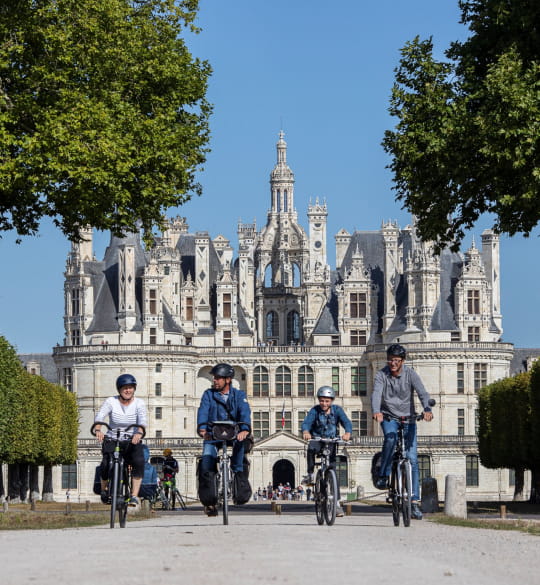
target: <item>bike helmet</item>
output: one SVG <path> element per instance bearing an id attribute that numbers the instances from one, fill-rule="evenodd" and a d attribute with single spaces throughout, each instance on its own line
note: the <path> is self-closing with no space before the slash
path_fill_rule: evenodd
<path id="1" fill-rule="evenodd" d="M 318 389 L 317 394 L 317 398 L 323 397 L 328 398 L 335 399 L 335 392 L 333 388 L 329 386 L 323 386 Z"/>
<path id="2" fill-rule="evenodd" d="M 213 376 L 225 378 L 229 377 L 230 378 L 234 378 L 234 369 L 231 365 L 224 363 L 220 363 L 213 367 L 210 372 Z"/>
<path id="3" fill-rule="evenodd" d="M 163 456 L 167 457 L 172 455 L 172 450 L 169 448 L 165 448 L 163 452 Z"/>
<path id="4" fill-rule="evenodd" d="M 405 359 L 406 357 L 406 350 L 402 345 L 398 344 L 393 344 L 388 347 L 386 354 L 387 352 L 387 357 L 392 356 L 401 357 L 399 358 Z"/>
<path id="5" fill-rule="evenodd" d="M 134 376 L 130 374 L 122 374 L 117 378 L 116 382 L 116 386 L 118 391 L 124 386 L 128 385 L 132 385 L 137 386 L 137 382 Z"/>

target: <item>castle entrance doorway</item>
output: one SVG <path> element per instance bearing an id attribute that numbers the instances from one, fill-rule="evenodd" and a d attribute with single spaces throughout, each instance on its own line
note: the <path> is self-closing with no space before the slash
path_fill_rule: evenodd
<path id="1" fill-rule="evenodd" d="M 272 472 L 272 484 L 275 489 L 281 482 L 284 486 L 288 482 L 293 489 L 296 485 L 295 480 L 295 469 L 293 464 L 289 461 L 285 459 L 281 459 L 276 462 L 273 467 Z"/>

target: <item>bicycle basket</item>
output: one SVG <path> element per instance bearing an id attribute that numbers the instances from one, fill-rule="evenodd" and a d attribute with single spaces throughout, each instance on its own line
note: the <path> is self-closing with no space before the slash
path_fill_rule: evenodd
<path id="1" fill-rule="evenodd" d="M 217 422 L 213 424 L 212 429 L 212 433 L 214 440 L 223 441 L 230 441 L 235 439 L 237 435 L 238 429 L 237 425 L 234 423 L 226 421 L 227 422 Z"/>

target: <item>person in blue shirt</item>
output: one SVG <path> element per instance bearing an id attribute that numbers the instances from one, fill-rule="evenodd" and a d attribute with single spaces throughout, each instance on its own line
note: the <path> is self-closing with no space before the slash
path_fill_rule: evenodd
<path id="1" fill-rule="evenodd" d="M 213 382 L 212 388 L 208 389 L 203 393 L 197 415 L 197 433 L 204 439 L 202 456 L 199 467 L 199 496 L 205 508 L 205 512 L 210 516 L 217 516 L 216 499 L 211 491 L 214 484 L 212 476 L 215 472 L 219 446 L 221 442 L 213 441 L 208 428 L 209 423 L 228 420 L 239 423 L 239 431 L 233 445 L 231 460 L 231 469 L 241 483 L 243 492 L 249 491 L 248 500 L 251 495 L 251 489 L 247 478 L 248 474 L 244 469 L 245 442 L 251 430 L 251 413 L 245 392 L 233 387 L 234 368 L 228 364 L 222 363 L 212 368 Z M 239 501 L 235 503 L 246 503 Z"/>
<path id="2" fill-rule="evenodd" d="M 311 484 L 315 481 L 313 475 L 315 464 L 315 456 L 319 453 L 322 448 L 322 444 L 317 441 L 311 441 L 312 437 L 334 438 L 339 436 L 339 426 L 341 425 L 345 432 L 342 436 L 343 441 L 350 440 L 352 432 L 352 423 L 341 407 L 333 403 L 335 399 L 335 391 L 329 386 L 321 386 L 317 392 L 317 397 L 319 404 L 315 406 L 309 411 L 302 424 L 301 428 L 304 440 L 310 441 L 307 453 L 307 474 L 302 483 Z M 331 463 L 335 464 L 337 444 L 332 444 Z"/>
<path id="3" fill-rule="evenodd" d="M 142 449 L 143 449 L 145 459 L 144 474 L 139 494 L 142 499 L 152 500 L 157 490 L 158 477 L 156 468 L 149 462 L 150 458 L 150 452 L 147 445 L 143 445 Z"/>

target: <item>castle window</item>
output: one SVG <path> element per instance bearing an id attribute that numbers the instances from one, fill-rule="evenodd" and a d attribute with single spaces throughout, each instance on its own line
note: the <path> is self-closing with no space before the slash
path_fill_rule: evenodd
<path id="1" fill-rule="evenodd" d="M 287 411 L 283 412 L 281 409 L 275 412 L 275 424 L 276 432 L 280 430 L 289 431 L 287 432 L 292 432 L 292 425 L 291 412 Z M 284 427 L 282 425 L 284 421 Z"/>
<path id="2" fill-rule="evenodd" d="M 475 393 L 478 393 L 480 389 L 487 385 L 487 363 L 474 363 L 474 387 Z"/>
<path id="3" fill-rule="evenodd" d="M 367 436 L 368 432 L 368 422 L 367 411 L 353 411 L 351 414 L 351 420 L 353 427 L 353 435 L 358 436 Z"/>
<path id="4" fill-rule="evenodd" d="M 258 366 L 254 368 L 253 379 L 253 396 L 258 397 L 269 397 L 269 376 L 267 368 L 263 366 Z"/>
<path id="5" fill-rule="evenodd" d="M 457 393 L 464 393 L 465 381 L 465 374 L 464 363 L 460 362 L 461 363 L 457 363 Z"/>
<path id="6" fill-rule="evenodd" d="M 160 383 L 155 383 L 155 395 L 157 396 L 161 396 L 162 394 L 162 384 Z"/>
<path id="7" fill-rule="evenodd" d="M 366 318 L 366 293 L 350 293 L 349 301 L 350 305 L 350 318 Z"/>
<path id="8" fill-rule="evenodd" d="M 268 437 L 270 433 L 269 424 L 269 412 L 252 412 L 253 426 L 253 434 L 255 438 L 261 438 Z"/>
<path id="9" fill-rule="evenodd" d="M 193 297 L 186 297 L 185 302 L 185 310 L 186 314 L 185 318 L 189 321 L 193 320 Z"/>
<path id="10" fill-rule="evenodd" d="M 62 373 L 62 384 L 65 389 L 71 392 L 73 390 L 72 385 L 72 372 L 71 368 L 63 368 Z"/>
<path id="11" fill-rule="evenodd" d="M 80 289 L 73 289 L 71 292 L 71 315 L 74 316 L 78 316 L 80 313 Z"/>
<path id="12" fill-rule="evenodd" d="M 461 341 L 461 332 L 459 331 L 452 331 L 451 334 L 451 341 L 453 342 L 457 342 Z"/>
<path id="13" fill-rule="evenodd" d="M 75 489 L 77 488 L 77 464 L 70 464 L 62 465 L 62 474 L 61 478 L 62 490 Z"/>
<path id="14" fill-rule="evenodd" d="M 335 366 L 333 367 L 332 368 L 332 387 L 337 395 L 339 395 L 340 383 L 340 371 L 339 367 Z"/>
<path id="15" fill-rule="evenodd" d="M 223 331 L 223 346 L 226 347 L 231 347 L 232 343 L 232 332 L 229 330 L 225 331 Z"/>
<path id="16" fill-rule="evenodd" d="M 418 455 L 418 459 L 419 477 L 420 483 L 425 479 L 431 477 L 431 460 L 429 455 Z"/>
<path id="17" fill-rule="evenodd" d="M 480 290 L 476 289 L 467 291 L 467 310 L 468 314 L 480 314 Z"/>
<path id="18" fill-rule="evenodd" d="M 479 484 L 479 465 L 478 456 L 474 455 L 466 455 L 466 487 L 477 487 Z"/>
<path id="19" fill-rule="evenodd" d="M 331 345 L 334 346 L 339 346 L 340 344 L 340 340 L 339 335 L 332 335 L 331 338 Z"/>
<path id="20" fill-rule="evenodd" d="M 471 342 L 479 342 L 480 340 L 480 327 L 478 326 L 470 326 L 472 327 L 468 327 L 468 341 Z"/>
<path id="21" fill-rule="evenodd" d="M 314 378 L 313 369 L 308 366 L 300 366 L 298 373 L 298 396 L 303 397 L 312 397 L 314 394 Z"/>
<path id="22" fill-rule="evenodd" d="M 154 315 L 157 314 L 157 293 L 156 289 L 150 289 L 149 292 L 149 299 L 150 297 L 149 306 L 149 310 L 150 314 Z"/>
<path id="23" fill-rule="evenodd" d="M 279 327 L 278 316 L 275 311 L 270 311 L 266 316 L 266 335 L 267 339 L 276 338 L 279 334 Z"/>
<path id="24" fill-rule="evenodd" d="M 162 372 L 162 364 L 160 363 L 156 363 L 155 366 L 155 372 L 158 373 Z"/>
<path id="25" fill-rule="evenodd" d="M 170 273 L 170 267 L 169 265 L 165 265 L 164 268 L 164 275 L 169 275 Z"/>
<path id="26" fill-rule="evenodd" d="M 71 342 L 72 346 L 77 346 L 81 344 L 81 340 L 80 331 L 79 329 L 75 329 L 71 331 Z"/>
<path id="27" fill-rule="evenodd" d="M 287 314 L 287 344 L 295 343 L 294 344 L 299 343 L 300 339 L 300 319 L 298 311 L 292 311 Z"/>
<path id="28" fill-rule="evenodd" d="M 458 409 L 457 412 L 457 434 L 461 436 L 465 435 L 465 409 Z"/>
<path id="29" fill-rule="evenodd" d="M 227 294 L 223 294 L 223 317 L 226 318 L 230 318 L 232 313 L 231 308 L 231 294 L 229 293 L 225 293 Z"/>
<path id="30" fill-rule="evenodd" d="M 364 330 L 351 330 L 350 335 L 350 344 L 351 346 L 355 346 L 366 345 L 366 331 Z"/>
<path id="31" fill-rule="evenodd" d="M 155 418 L 158 419 L 162 419 L 162 407 L 156 407 L 155 410 Z"/>
<path id="32" fill-rule="evenodd" d="M 351 367 L 351 392 L 353 396 L 367 396 L 367 368 L 364 366 Z"/>
<path id="33" fill-rule="evenodd" d="M 157 342 L 157 329 L 155 328 L 150 328 L 149 333 L 150 333 L 149 338 L 149 344 L 151 345 L 155 345 Z"/>
<path id="34" fill-rule="evenodd" d="M 292 386 L 291 379 L 291 372 L 289 368 L 285 366 L 279 366 L 276 371 L 275 379 L 276 397 L 291 396 L 291 390 Z"/>

